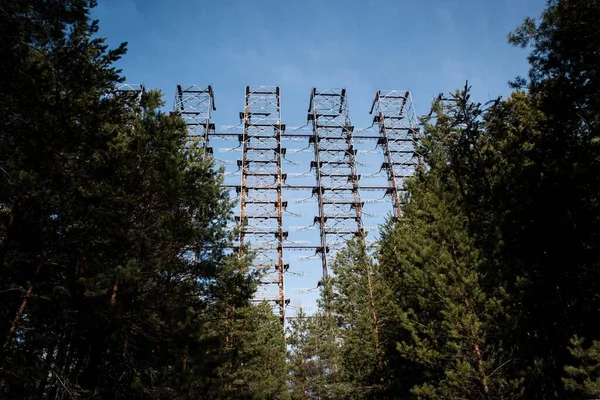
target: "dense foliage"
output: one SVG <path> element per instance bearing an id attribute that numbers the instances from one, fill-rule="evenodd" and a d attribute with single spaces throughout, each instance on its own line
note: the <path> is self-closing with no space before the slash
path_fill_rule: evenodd
<path id="1" fill-rule="evenodd" d="M 200 149 L 186 138 L 185 124 L 179 116 L 160 113 L 160 93 L 148 91 L 141 98 L 114 90 L 123 77 L 111 65 L 125 53 L 125 45 L 110 51 L 96 35 L 98 23 L 88 20 L 93 1 L 0 1 L 0 184 L 0 330 L 1 334 L 0 398 L 28 398 L 166 398 L 266 398 L 265 393 L 276 393 L 279 386 L 264 380 L 275 374 L 279 380 L 285 368 L 285 347 L 279 321 L 263 308 L 249 306 L 256 282 L 247 269 L 247 262 L 227 253 L 232 237 L 226 225 L 230 218 L 231 203 L 212 164 L 203 158 Z M 261 365 L 260 375 L 246 367 L 247 358 Z"/>
<path id="2" fill-rule="evenodd" d="M 600 338 L 598 282 L 600 278 L 600 164 L 600 3 L 593 1 L 551 0 L 538 20 L 529 18 L 508 37 L 511 43 L 531 49 L 529 78 L 517 77 L 512 84 L 516 90 L 511 96 L 482 105 L 472 100 L 468 88 L 437 98 L 428 117 L 423 118 L 418 150 L 425 163 L 407 184 L 403 218 L 391 221 L 383 228 L 377 256 L 365 258 L 361 243 L 351 243 L 338 259 L 330 289 L 322 293 L 323 313 L 330 314 L 337 327 L 337 351 L 350 361 L 335 372 L 347 386 L 347 398 L 512 399 L 588 398 L 600 396 L 598 342 Z M 374 302 L 369 302 L 368 287 L 375 291 Z M 378 384 L 382 391 L 369 391 Z"/>

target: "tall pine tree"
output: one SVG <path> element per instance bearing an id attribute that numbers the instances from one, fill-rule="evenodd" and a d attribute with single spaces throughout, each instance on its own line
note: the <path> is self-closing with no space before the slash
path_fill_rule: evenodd
<path id="1" fill-rule="evenodd" d="M 2 71 L 0 105 L 2 113 L 0 141 L 1 192 L 0 247 L 0 298 L 2 346 L 0 357 L 0 395 L 9 398 L 195 398 L 199 396 L 222 398 L 234 383 L 237 372 L 227 368 L 237 353 L 251 351 L 253 340 L 229 343 L 230 309 L 249 310 L 247 320 L 256 322 L 235 328 L 237 336 L 249 335 L 244 329 L 273 329 L 251 314 L 257 311 L 249 308 L 255 282 L 246 269 L 247 261 L 227 253 L 232 234 L 225 228 L 230 218 L 231 203 L 212 164 L 202 157 L 201 149 L 188 140 L 184 123 L 179 116 L 161 113 L 160 93 L 148 92 L 138 104 L 130 95 L 118 95 L 113 88 L 123 79 L 111 65 L 124 53 L 124 46 L 110 51 L 96 35 L 98 23 L 88 20 L 93 1 L 48 2 L 32 0 L 21 2 L 0 1 L 0 54 Z M 250 387 L 247 392 L 259 397 L 267 389 Z"/>
<path id="2" fill-rule="evenodd" d="M 439 100 L 434 104 L 432 120 L 426 122 L 420 150 L 426 164 L 406 186 L 410 200 L 405 207 L 403 218 L 385 228 L 381 241 L 380 264 L 396 295 L 391 306 L 395 312 L 395 324 L 388 324 L 395 336 L 398 354 L 389 353 L 390 359 L 410 370 L 408 374 L 398 374 L 394 390 L 404 394 L 399 397 L 440 398 L 516 398 L 520 393 L 520 380 L 508 373 L 510 364 L 515 362 L 512 348 L 506 346 L 501 337 L 502 325 L 506 323 L 506 297 L 500 288 L 488 287 L 486 277 L 486 261 L 469 229 L 469 219 L 463 208 L 467 189 L 458 178 L 460 168 L 475 168 L 479 149 L 473 141 L 480 133 L 479 121 L 483 111 L 480 105 L 469 102 L 468 87 L 457 93 L 448 101 Z M 459 164 L 453 157 L 458 152 L 463 156 Z"/>
<path id="3" fill-rule="evenodd" d="M 340 252 L 332 266 L 332 277 L 327 283 L 328 288 L 322 292 L 324 306 L 338 326 L 343 360 L 341 367 L 340 379 L 348 386 L 353 398 L 376 398 L 382 395 L 386 382 L 386 365 L 384 357 L 384 351 L 389 339 L 385 334 L 384 326 L 389 320 L 389 309 L 385 301 L 390 301 L 388 288 L 385 278 L 367 250 L 365 242 L 361 237 L 349 242 L 346 248 Z"/>

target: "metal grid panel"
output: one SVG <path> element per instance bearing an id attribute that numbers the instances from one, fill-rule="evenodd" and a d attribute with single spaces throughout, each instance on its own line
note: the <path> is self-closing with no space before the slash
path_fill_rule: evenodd
<path id="1" fill-rule="evenodd" d="M 287 235 L 283 230 L 283 215 L 282 186 L 286 177 L 282 174 L 282 159 L 281 134 L 285 129 L 280 120 L 280 96 L 278 87 L 262 87 L 251 88 L 247 85 L 245 95 L 245 108 L 239 115 L 243 125 L 243 134 L 239 137 L 242 147 L 242 158 L 237 161 L 241 176 L 240 193 L 240 214 L 238 219 L 240 228 L 239 247 L 248 244 L 254 254 L 253 267 L 262 273 L 262 284 L 256 296 L 257 301 L 267 300 L 272 301 L 278 306 L 280 318 L 284 320 L 284 279 L 283 242 Z"/>
<path id="2" fill-rule="evenodd" d="M 174 111 L 178 112 L 185 121 L 190 138 L 197 140 L 204 149 L 204 155 L 211 154 L 212 150 L 209 146 L 210 135 L 215 132 L 215 125 L 211 122 L 212 112 L 216 110 L 212 86 L 202 87 L 195 85 L 177 85 L 177 87 L 174 104 Z"/>
<path id="3" fill-rule="evenodd" d="M 374 123 L 378 124 L 380 136 L 378 143 L 381 147 L 384 154 L 384 160 L 381 169 L 386 171 L 394 207 L 395 217 L 401 217 L 402 188 L 404 179 L 412 175 L 416 166 L 420 161 L 415 151 L 415 142 L 417 138 L 417 119 L 413 106 L 411 94 L 407 91 L 403 92 L 394 90 L 385 91 L 379 90 L 375 96 L 371 112 L 375 109 Z"/>
<path id="4" fill-rule="evenodd" d="M 351 237 L 364 235 L 362 228 L 362 204 L 360 200 L 358 181 L 361 177 L 356 174 L 355 155 L 352 140 L 353 127 L 350 123 L 346 89 L 329 89 L 319 90 L 313 88 L 310 98 L 308 121 L 312 122 L 314 136 L 310 140 L 314 149 L 314 160 L 310 167 L 315 171 L 316 183 L 313 193 L 317 195 L 318 203 L 318 214 L 314 219 L 314 223 L 319 225 L 321 243 L 317 251 L 321 254 L 322 264 L 322 273 L 325 278 L 329 274 L 328 265 L 335 255 Z"/>
<path id="5" fill-rule="evenodd" d="M 138 100 L 145 91 L 145 88 L 143 84 L 132 84 L 122 83 L 116 85 L 115 89 L 117 93 L 129 93 L 133 92 L 138 94 Z"/>

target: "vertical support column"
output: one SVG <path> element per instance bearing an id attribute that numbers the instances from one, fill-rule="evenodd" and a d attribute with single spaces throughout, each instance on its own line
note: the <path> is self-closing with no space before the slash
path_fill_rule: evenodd
<path id="1" fill-rule="evenodd" d="M 212 111 L 216 111 L 213 88 L 209 85 L 205 88 L 195 85 L 177 85 L 174 106 L 174 110 L 180 114 L 186 123 L 190 139 L 194 140 L 198 140 L 203 150 L 204 156 L 212 155 L 212 149 L 209 145 L 210 135 L 215 132 L 215 124 L 211 122 Z"/>
<path id="2" fill-rule="evenodd" d="M 346 89 L 332 89 L 318 90 L 314 88 L 311 93 L 309 108 L 308 120 L 313 126 L 313 135 L 310 140 L 314 147 L 314 159 L 310 168 L 315 170 L 316 186 L 313 191 L 318 200 L 318 214 L 314 219 L 314 223 L 319 225 L 321 244 L 318 250 L 321 254 L 323 277 L 328 277 L 328 265 L 337 252 L 353 236 L 364 237 L 364 230 L 362 226 L 362 212 L 363 204 L 360 199 L 359 186 L 360 175 L 356 173 L 355 157 L 356 153 L 352 140 L 353 127 L 350 123 Z"/>
<path id="3" fill-rule="evenodd" d="M 277 221 L 278 231 L 276 236 L 278 244 L 277 250 L 278 256 L 277 264 L 278 282 L 277 281 L 278 289 L 277 304 L 279 308 L 279 315 L 281 323 L 284 324 L 285 320 L 285 300 L 284 273 L 287 268 L 284 264 L 283 250 L 284 246 L 284 239 L 288 235 L 283 229 L 283 213 L 285 205 L 282 199 L 282 192 L 284 180 L 284 175 L 282 172 L 282 158 L 286 148 L 281 148 L 281 136 L 286 127 L 280 123 L 280 114 L 278 118 L 274 127 L 276 140 L 276 146 L 275 153 L 277 168 L 277 198 L 275 206 L 277 210 Z M 279 87 L 276 88 L 277 104 L 277 109 L 280 110 L 280 94 Z"/>
<path id="4" fill-rule="evenodd" d="M 183 86 L 178 84 L 176 87 L 176 91 L 174 103 L 174 111 L 180 115 L 186 124 L 188 139 L 188 144 L 192 141 L 198 140 L 200 145 L 203 150 L 202 157 L 212 156 L 212 148 L 208 147 L 209 141 L 209 135 L 215 132 L 215 124 L 211 121 L 212 111 L 216 111 L 213 88 L 209 85 L 205 88 L 194 85 L 187 85 Z M 196 260 L 199 256 L 199 249 L 195 254 Z"/>
<path id="5" fill-rule="evenodd" d="M 352 137 L 352 130 L 350 126 L 345 126 L 347 150 L 346 155 L 349 159 L 349 165 L 351 170 L 350 177 L 352 185 L 352 190 L 354 197 L 354 206 L 356 218 L 357 229 L 357 233 L 362 239 L 366 234 L 362 222 L 362 211 L 364 203 L 361 202 L 359 190 L 359 176 L 356 169 L 355 159 L 357 151 L 354 147 Z"/>
<path id="6" fill-rule="evenodd" d="M 275 303 L 282 322 L 285 316 L 283 243 L 288 233 L 283 230 L 283 213 L 286 204 L 282 199 L 282 188 L 286 178 L 282 171 L 282 154 L 286 151 L 281 146 L 281 136 L 285 129 L 280 119 L 280 92 L 278 87 L 262 87 L 254 88 L 246 87 L 244 111 L 239 114 L 243 125 L 243 132 L 240 136 L 242 151 L 242 159 L 237 161 L 241 172 L 240 201 L 240 215 L 239 219 L 240 233 L 239 242 L 241 246 L 246 245 L 254 254 L 253 268 L 262 274 L 261 283 L 255 301 L 269 300 Z"/>
<path id="7" fill-rule="evenodd" d="M 417 121 L 410 93 L 395 90 L 387 91 L 378 90 L 375 95 L 370 114 L 375 110 L 374 122 L 379 125 L 379 136 L 378 145 L 382 147 L 384 158 L 381 169 L 386 171 L 389 184 L 388 193 L 392 198 L 394 212 L 394 216 L 398 218 L 402 216 L 402 190 L 405 178 L 412 176 L 418 161 L 415 150 L 415 142 L 417 138 Z"/>

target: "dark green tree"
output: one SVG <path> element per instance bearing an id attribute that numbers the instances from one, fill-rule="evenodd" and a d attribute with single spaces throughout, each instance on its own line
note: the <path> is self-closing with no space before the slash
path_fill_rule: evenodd
<path id="1" fill-rule="evenodd" d="M 3 339 L 0 357 L 0 396 L 10 398 L 196 398 L 209 393 L 219 399 L 236 376 L 219 374 L 245 342 L 229 342 L 229 310 L 247 308 L 254 289 L 254 278 L 246 271 L 247 261 L 225 252 L 232 242 L 227 226 L 231 207 L 226 191 L 220 187 L 221 177 L 195 144 L 189 142 L 185 125 L 179 116 L 160 113 L 160 93 L 148 92 L 138 104 L 131 95 L 115 93 L 115 85 L 123 79 L 111 65 L 124 53 L 124 46 L 111 51 L 96 37 L 98 23 L 88 20 L 93 1 L 33 1 L 0 2 L 1 113 L 0 154 L 0 266 L 0 331 Z"/>
<path id="2" fill-rule="evenodd" d="M 66 289 L 77 280 L 76 266 L 79 252 L 63 253 L 73 243 L 67 232 L 75 223 L 66 215 L 75 208 L 78 183 L 85 180 L 81 177 L 82 164 L 92 159 L 112 139 L 115 128 L 130 121 L 132 116 L 123 111 L 128 99 L 121 97 L 104 98 L 121 78 L 111 64 L 124 53 L 124 46 L 109 51 L 101 39 L 91 39 L 97 31 L 97 24 L 89 21 L 87 10 L 94 2 L 82 1 L 61 2 L 31 1 L 16 2 L 2 1 L 0 5 L 0 60 L 0 98 L 1 121 L 0 126 L 0 208 L 0 264 L 3 272 L 0 277 L 2 352 L 2 376 L 7 378 L 0 386 L 1 393 L 11 381 L 11 396 L 45 391 L 47 364 L 56 357 L 58 319 L 66 314 L 64 303 Z M 29 332 L 31 340 L 24 346 L 23 332 Z"/>
<path id="3" fill-rule="evenodd" d="M 319 377 L 320 371 L 317 364 L 317 351 L 312 336 L 312 332 L 314 329 L 314 323 L 311 316 L 307 315 L 301 308 L 294 318 L 289 321 L 287 341 L 289 348 L 288 361 L 290 388 L 291 398 L 301 400 L 315 398 L 317 392 L 316 385 L 316 381 Z"/>
<path id="4" fill-rule="evenodd" d="M 279 318 L 275 315 L 271 306 L 264 302 L 254 306 L 247 306 L 239 311 L 234 336 L 237 343 L 237 349 L 228 370 L 224 370 L 225 376 L 231 376 L 233 380 L 231 386 L 231 393 L 227 394 L 229 398 L 268 399 L 289 399 L 287 383 L 286 342 L 283 327 Z"/>
<path id="5" fill-rule="evenodd" d="M 366 247 L 364 240 L 356 239 L 349 242 L 346 248 L 339 252 L 332 266 L 332 277 L 327 283 L 330 287 L 322 292 L 322 303 L 339 328 L 339 340 L 341 344 L 342 363 L 339 378 L 347 386 L 352 398 L 381 398 L 385 384 L 386 367 L 383 353 L 387 340 L 382 327 L 388 321 L 389 315 L 388 300 L 390 300 L 385 279 Z"/>
<path id="6" fill-rule="evenodd" d="M 600 100 L 598 96 L 600 60 L 597 50 L 600 43 L 599 23 L 600 3 L 589 1 L 552 0 L 537 21 L 529 18 L 508 38 L 514 45 L 531 46 L 529 79 L 516 80 L 527 90 L 527 96 L 497 108 L 489 116 L 488 136 L 500 157 L 489 158 L 488 165 L 495 160 L 504 159 L 503 167 L 512 173 L 494 172 L 494 168 L 488 167 L 489 175 L 500 179 L 492 183 L 487 209 L 493 210 L 487 223 L 498 228 L 499 238 L 495 258 L 504 285 L 510 292 L 515 304 L 516 330 L 510 335 L 518 348 L 526 375 L 527 393 L 533 398 L 561 398 L 568 396 L 561 381 L 564 366 L 570 363 L 569 340 L 574 334 L 596 341 L 600 333 L 594 321 L 598 318 L 599 300 L 595 283 L 600 277 L 598 235 L 600 231 L 600 206 L 597 195 L 600 191 L 600 180 L 597 173 L 600 160 Z M 488 243 L 485 247 L 489 253 L 495 247 Z"/>
<path id="7" fill-rule="evenodd" d="M 426 120 L 420 150 L 426 164 L 407 185 L 407 201 L 402 218 L 385 229 L 381 241 L 380 267 L 392 286 L 395 297 L 392 306 L 396 314 L 394 323 L 388 325 L 396 337 L 398 355 L 390 354 L 390 359 L 412 371 L 405 375 L 398 374 L 395 390 L 405 394 L 399 397 L 484 399 L 515 398 L 520 395 L 520 380 L 511 376 L 509 367 L 514 361 L 513 349 L 506 346 L 501 335 L 506 319 L 506 297 L 501 287 L 492 288 L 487 285 L 486 272 L 487 259 L 478 249 L 476 241 L 469 228 L 468 204 L 465 204 L 465 197 L 476 191 L 483 194 L 486 190 L 486 176 L 480 175 L 476 167 L 479 162 L 479 136 L 483 134 L 480 122 L 484 111 L 481 106 L 469 100 L 468 87 L 447 99 L 435 101 L 431 118 Z M 473 168 L 469 188 L 461 180 L 463 169 Z"/>
<path id="8" fill-rule="evenodd" d="M 566 377 L 563 380 L 566 389 L 574 393 L 579 398 L 588 398 L 600 396 L 600 342 L 594 340 L 587 349 L 583 347 L 584 338 L 574 336 L 571 340 L 569 350 L 573 358 L 574 364 L 565 366 Z"/>
<path id="9" fill-rule="evenodd" d="M 318 311 L 310 316 L 300 310 L 295 318 L 291 319 L 288 334 L 288 343 L 289 349 L 288 360 L 290 393 L 292 399 L 338 399 L 349 398 L 352 393 L 352 386 L 344 379 L 343 366 L 342 341 L 338 324 L 331 312 L 321 303 Z M 324 291 L 330 290 L 330 283 L 324 283 Z"/>

